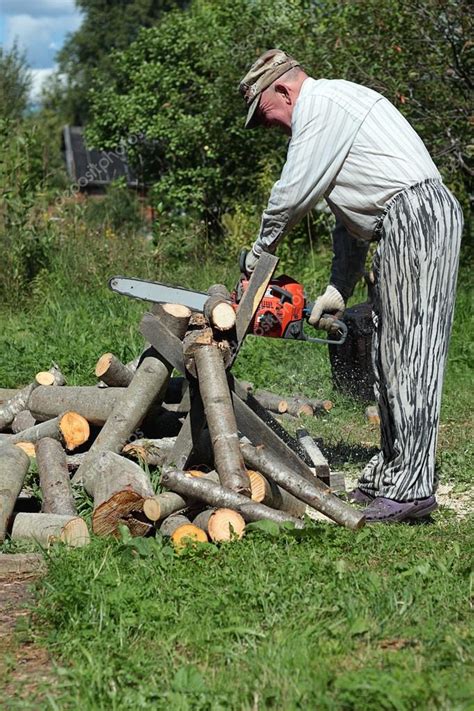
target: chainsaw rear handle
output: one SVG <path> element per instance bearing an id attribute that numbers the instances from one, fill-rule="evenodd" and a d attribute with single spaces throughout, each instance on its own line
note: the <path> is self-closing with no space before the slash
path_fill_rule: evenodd
<path id="1" fill-rule="evenodd" d="M 347 325 L 341 320 L 336 318 L 334 315 L 325 313 L 321 315 L 321 321 L 323 318 L 332 322 L 331 331 L 336 331 L 339 335 L 339 339 L 329 338 L 325 339 L 314 337 L 309 337 L 305 336 L 304 339 L 308 341 L 333 345 L 343 345 L 346 340 L 348 332 Z M 311 314 L 313 304 L 309 304 L 304 310 L 307 317 Z"/>

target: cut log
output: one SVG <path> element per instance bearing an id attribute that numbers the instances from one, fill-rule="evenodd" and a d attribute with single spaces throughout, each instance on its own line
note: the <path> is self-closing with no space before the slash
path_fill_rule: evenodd
<path id="1" fill-rule="evenodd" d="M 30 463 L 29 457 L 19 448 L 8 445 L 4 445 L 1 449 L 0 458 L 0 542 L 4 541 L 10 518 L 13 512 L 16 500 L 22 488 Z"/>
<path id="2" fill-rule="evenodd" d="M 99 359 L 95 368 L 95 376 L 111 387 L 127 387 L 130 383 L 133 377 L 133 372 L 125 365 L 112 353 L 104 353 Z"/>
<path id="3" fill-rule="evenodd" d="M 290 415 L 294 417 L 311 417 L 315 415 L 312 405 L 308 402 L 299 401 L 295 399 L 288 398 L 287 403 L 287 407 L 286 414 Z"/>
<path id="4" fill-rule="evenodd" d="M 63 377 L 58 368 L 53 363 L 53 367 L 48 371 L 43 371 L 37 374 L 34 381 L 26 387 L 19 390 L 8 400 L 0 405 L 0 430 L 4 429 L 11 424 L 18 413 L 28 408 L 28 401 L 30 396 L 34 389 L 43 384 L 48 386 L 53 385 Z"/>
<path id="5" fill-rule="evenodd" d="M 38 386 L 51 386 L 55 384 L 55 378 L 54 374 L 48 371 L 41 371 L 36 374 L 35 379 Z"/>
<path id="6" fill-rule="evenodd" d="M 67 410 L 72 410 L 83 416 L 92 424 L 102 426 L 110 415 L 116 403 L 125 392 L 125 388 L 114 388 L 99 390 L 93 386 L 65 386 L 60 388 L 38 387 L 32 393 L 28 402 L 28 407 L 37 421 L 43 421 L 53 418 Z"/>
<path id="7" fill-rule="evenodd" d="M 244 442 L 241 445 L 244 458 L 248 466 L 259 471 L 299 499 L 327 516 L 338 523 L 351 529 L 355 530 L 363 526 L 365 522 L 363 514 L 342 501 L 331 493 L 327 487 L 317 487 L 281 464 L 273 452 L 262 446 L 256 447 Z"/>
<path id="8" fill-rule="evenodd" d="M 179 551 L 183 549 L 187 546 L 199 542 L 204 543 L 208 541 L 207 533 L 194 524 L 186 517 L 182 515 L 169 516 L 160 526 L 160 532 L 165 536 L 170 537 L 175 548 Z"/>
<path id="9" fill-rule="evenodd" d="M 120 523 L 126 525 L 133 536 L 140 536 L 149 533 L 152 527 L 147 521 L 141 519 L 144 500 L 152 497 L 154 493 L 147 475 L 138 465 L 112 452 L 99 452 L 88 458 L 87 476 L 83 481 L 84 488 L 94 498 L 94 507 L 92 517 L 92 530 L 98 535 L 111 535 L 118 536 Z"/>
<path id="10" fill-rule="evenodd" d="M 154 304 L 152 308 L 152 313 L 159 318 L 159 319 L 174 336 L 182 340 L 187 330 L 192 313 L 190 309 L 184 305 L 174 304 Z"/>
<path id="11" fill-rule="evenodd" d="M 30 411 L 25 409 L 18 413 L 15 417 L 11 425 L 11 429 L 14 434 L 16 434 L 35 425 L 36 421 Z"/>
<path id="12" fill-rule="evenodd" d="M 187 509 L 188 505 L 187 501 L 178 494 L 171 492 L 161 492 L 163 493 L 145 499 L 143 505 L 143 510 L 148 519 L 155 522 L 166 518 L 179 511 Z"/>
<path id="13" fill-rule="evenodd" d="M 82 518 L 76 516 L 40 513 L 18 513 L 15 518 L 11 536 L 12 540 L 33 540 L 44 546 L 48 546 L 54 542 L 61 541 L 70 546 L 77 547 L 89 544 L 90 538 L 86 523 Z"/>
<path id="14" fill-rule="evenodd" d="M 20 390 L 19 388 L 0 388 L 0 403 L 4 404 L 4 402 L 9 400 L 17 395 Z"/>
<path id="15" fill-rule="evenodd" d="M 305 514 L 306 508 L 306 504 L 279 486 L 274 481 L 266 479 L 259 471 L 248 470 L 248 474 L 251 482 L 252 500 L 266 505 L 272 508 L 285 511 L 298 518 L 302 518 Z"/>
<path id="16" fill-rule="evenodd" d="M 245 528 L 245 522 L 242 516 L 238 512 L 228 508 L 220 508 L 203 511 L 192 522 L 206 532 L 211 541 L 216 542 L 220 542 L 236 540 L 240 540 L 243 536 Z"/>
<path id="17" fill-rule="evenodd" d="M 49 437 L 57 439 L 63 443 L 68 450 L 72 450 L 85 443 L 88 439 L 90 435 L 90 429 L 87 420 L 80 415 L 74 412 L 66 412 L 59 416 L 50 420 L 41 423 L 10 437 L 8 441 L 9 444 L 14 444 L 26 442 L 35 443 L 45 437 Z M 3 442 L 0 448 L 0 451 L 3 447 Z"/>
<path id="18" fill-rule="evenodd" d="M 291 521 L 297 528 L 303 528 L 303 522 L 287 513 L 272 509 L 262 504 L 251 501 L 245 496 L 230 490 L 203 478 L 198 478 L 190 476 L 185 472 L 177 470 L 167 470 L 162 475 L 162 485 L 186 498 L 193 498 L 201 500 L 210 506 L 221 508 L 230 508 L 239 512 L 243 517 L 245 521 L 270 520 L 280 524 Z"/>
<path id="19" fill-rule="evenodd" d="M 252 394 L 263 407 L 273 412 L 282 414 L 288 411 L 288 403 L 283 397 L 266 390 L 259 389 Z"/>
<path id="20" fill-rule="evenodd" d="M 220 484 L 220 479 L 218 473 L 214 470 L 208 471 L 204 471 L 196 469 L 189 469 L 185 471 L 189 476 L 197 478 L 201 478 Z"/>
<path id="21" fill-rule="evenodd" d="M 66 455 L 64 450 L 59 441 L 49 438 L 43 438 L 36 444 L 36 455 L 40 484 L 43 496 L 42 512 L 75 516 L 77 512 L 71 487 Z"/>
<path id="22" fill-rule="evenodd" d="M 52 374 L 54 378 L 53 384 L 58 386 L 62 386 L 66 385 L 66 379 L 59 366 L 54 362 L 48 372 Z"/>
<path id="23" fill-rule="evenodd" d="M 147 357 L 138 368 L 130 384 L 123 394 L 116 402 L 105 424 L 90 449 L 88 456 L 75 473 L 73 479 L 73 483 L 80 483 L 81 478 L 85 477 L 89 459 L 93 459 L 94 455 L 100 452 L 120 452 L 133 434 L 145 416 L 151 405 L 161 401 L 165 392 L 171 369 L 168 364 L 152 357 Z"/>
<path id="24" fill-rule="evenodd" d="M 36 455 L 35 444 L 34 444 L 30 442 L 18 442 L 14 444 L 14 446 L 19 448 L 20 449 L 30 458 L 35 458 Z"/>
<path id="25" fill-rule="evenodd" d="M 236 322 L 236 312 L 233 307 L 230 300 L 230 295 L 226 288 L 222 285 L 215 285 L 208 290 L 209 296 L 204 305 L 203 311 L 206 318 L 213 327 L 220 331 L 227 331 L 233 328 Z"/>
<path id="26" fill-rule="evenodd" d="M 311 460 L 317 477 L 329 485 L 330 481 L 330 468 L 328 462 L 322 453 L 320 449 L 312 437 L 311 437 L 306 429 L 299 429 L 296 434 L 300 443 L 304 448 Z"/>
<path id="27" fill-rule="evenodd" d="M 379 412 L 377 406 L 368 406 L 365 411 L 366 417 L 369 423 L 373 425 L 380 426 L 380 419 Z"/>
<path id="28" fill-rule="evenodd" d="M 200 392 L 204 407 L 214 453 L 215 465 L 222 485 L 236 492 L 250 496 L 250 483 L 245 468 L 242 455 L 240 451 L 237 426 L 227 379 L 223 361 L 216 346 L 210 345 L 197 348 L 194 354 Z"/>

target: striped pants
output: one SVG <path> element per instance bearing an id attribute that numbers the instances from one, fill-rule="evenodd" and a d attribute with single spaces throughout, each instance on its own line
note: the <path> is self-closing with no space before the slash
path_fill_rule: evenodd
<path id="1" fill-rule="evenodd" d="M 439 180 L 427 180 L 396 195 L 387 205 L 379 221 L 378 232 L 380 239 L 373 266 L 375 279 L 373 361 L 376 380 L 375 393 L 381 420 L 381 451 L 365 466 L 358 486 L 367 493 L 399 501 L 407 501 L 431 496 L 436 489 L 435 458 L 444 371 L 453 317 L 460 242 L 463 224 L 462 209 L 449 191 Z"/>

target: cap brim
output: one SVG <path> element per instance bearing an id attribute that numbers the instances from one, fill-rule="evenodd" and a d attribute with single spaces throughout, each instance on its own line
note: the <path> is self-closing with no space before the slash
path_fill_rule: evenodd
<path id="1" fill-rule="evenodd" d="M 249 107 L 245 123 L 245 128 L 250 129 L 258 126 L 260 122 L 258 118 L 258 114 L 257 109 L 258 108 L 261 96 L 261 93 L 259 93 L 252 102 Z"/>

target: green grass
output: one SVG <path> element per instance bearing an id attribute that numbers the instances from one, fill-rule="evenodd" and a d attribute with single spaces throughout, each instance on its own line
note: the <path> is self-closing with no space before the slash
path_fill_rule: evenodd
<path id="1" fill-rule="evenodd" d="M 251 530 L 242 542 L 217 548 L 209 545 L 179 557 L 158 539 L 93 540 L 90 546 L 81 550 L 54 549 L 50 554 L 48 575 L 39 583 L 31 628 L 21 632 L 51 650 L 56 683 L 42 691 L 41 701 L 10 699 L 7 708 L 95 709 L 302 709 L 471 709 L 473 690 L 469 685 L 472 644 L 469 622 L 471 519 L 457 520 L 449 510 L 440 510 L 431 526 L 374 527 L 355 534 L 322 524 L 310 524 L 304 532 Z M 7 387 L 29 382 L 33 374 L 57 360 L 71 383 L 94 383 L 93 370 L 99 356 L 110 349 L 124 360 L 132 359 L 143 346 L 136 327 L 144 305 L 109 293 L 104 278 L 116 272 L 155 277 L 202 289 L 221 279 L 230 287 L 237 276 L 234 267 L 207 261 L 170 270 L 153 264 L 130 262 L 122 254 L 118 267 L 111 258 L 89 274 L 71 269 L 43 274 L 33 285 L 33 297 L 24 307 L 0 313 L 0 385 Z M 303 422 L 315 436 L 322 438 L 333 466 L 355 472 L 367 461 L 378 434 L 364 419 L 364 407 L 332 390 L 326 348 L 307 344 L 248 338 L 234 370 L 241 377 L 286 395 L 296 392 L 333 399 L 335 406 L 328 416 Z M 464 275 L 459 296 L 445 386 L 438 460 L 441 479 L 472 487 L 474 464 L 472 416 L 472 300 Z M 295 265 L 292 275 L 303 278 L 314 295 L 323 285 L 330 255 L 322 251 L 318 269 Z M 88 501 L 80 502 L 87 514 Z"/>

